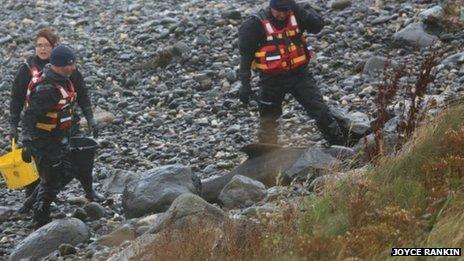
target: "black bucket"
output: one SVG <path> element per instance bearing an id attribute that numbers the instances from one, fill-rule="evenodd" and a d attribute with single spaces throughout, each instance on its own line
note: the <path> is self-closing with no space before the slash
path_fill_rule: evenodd
<path id="1" fill-rule="evenodd" d="M 70 140 L 71 153 L 70 155 L 72 163 L 75 169 L 78 173 L 78 175 L 82 175 L 86 176 L 91 174 L 93 172 L 94 160 L 97 148 L 99 147 L 97 141 L 91 138 L 83 137 L 71 137 Z"/>

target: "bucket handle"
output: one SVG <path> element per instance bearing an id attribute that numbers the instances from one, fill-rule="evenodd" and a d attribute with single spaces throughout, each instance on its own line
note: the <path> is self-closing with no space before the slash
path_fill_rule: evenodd
<path id="1" fill-rule="evenodd" d="M 16 149 L 16 145 L 15 138 L 12 138 L 12 146 L 10 147 L 13 149 L 11 149 L 13 153 Z"/>

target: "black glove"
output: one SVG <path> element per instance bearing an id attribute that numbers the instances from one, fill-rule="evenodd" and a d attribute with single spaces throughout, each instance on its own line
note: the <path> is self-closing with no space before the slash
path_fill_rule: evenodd
<path id="1" fill-rule="evenodd" d="M 98 125 L 95 119 L 94 118 L 90 118 L 90 120 L 89 118 L 87 122 L 88 124 L 89 132 L 92 133 L 93 137 L 93 138 L 97 139 L 98 137 Z"/>
<path id="2" fill-rule="evenodd" d="M 17 125 L 11 124 L 10 127 L 9 134 L 9 138 L 8 136 L 9 140 L 10 140 L 14 138 L 15 142 L 18 142 L 18 129 Z"/>
<path id="3" fill-rule="evenodd" d="M 239 90 L 239 98 L 242 103 L 246 105 L 249 104 L 250 98 L 252 94 L 252 92 L 250 82 L 242 81 L 242 84 Z"/>
<path id="4" fill-rule="evenodd" d="M 23 142 L 23 146 L 21 154 L 22 160 L 27 163 L 30 163 L 32 160 L 32 147 L 31 142 L 30 140 L 26 140 L 24 141 Z"/>

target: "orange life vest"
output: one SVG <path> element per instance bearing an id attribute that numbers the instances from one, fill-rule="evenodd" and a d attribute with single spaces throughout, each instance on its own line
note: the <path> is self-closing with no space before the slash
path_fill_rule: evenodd
<path id="1" fill-rule="evenodd" d="M 63 130 L 70 129 L 72 125 L 71 117 L 73 112 L 73 105 L 76 98 L 76 94 L 75 90 L 74 85 L 72 81 L 68 80 L 68 88 L 65 88 L 59 84 L 55 83 L 55 87 L 57 91 L 61 96 L 60 100 L 58 102 L 52 109 L 52 110 L 43 115 L 39 116 L 35 127 L 41 130 L 44 130 L 50 132 L 56 129 Z M 40 72 L 36 77 L 33 77 L 28 86 L 26 97 L 26 107 L 29 107 L 32 92 L 34 92 L 36 87 L 37 86 L 46 80 Z"/>
<path id="2" fill-rule="evenodd" d="M 253 63 L 253 68 L 263 73 L 272 74 L 278 74 L 283 73 L 297 69 L 308 64 L 312 55 L 312 48 L 307 45 L 305 37 L 299 28 L 296 18 L 293 12 L 290 10 L 287 25 L 281 29 L 276 29 L 272 24 L 266 15 L 264 10 L 261 10 L 258 15 L 264 28 L 266 35 L 266 39 L 257 52 L 255 52 L 255 59 Z"/>

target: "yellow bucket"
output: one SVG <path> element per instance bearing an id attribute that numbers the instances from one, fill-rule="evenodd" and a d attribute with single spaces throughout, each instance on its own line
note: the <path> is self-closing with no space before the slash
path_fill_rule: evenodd
<path id="1" fill-rule="evenodd" d="M 22 149 L 16 149 L 16 145 L 14 139 L 12 141 L 12 151 L 0 157 L 0 171 L 9 189 L 15 189 L 22 188 L 36 181 L 39 177 L 37 169 L 34 160 L 30 163 L 23 162 L 21 154 Z"/>

